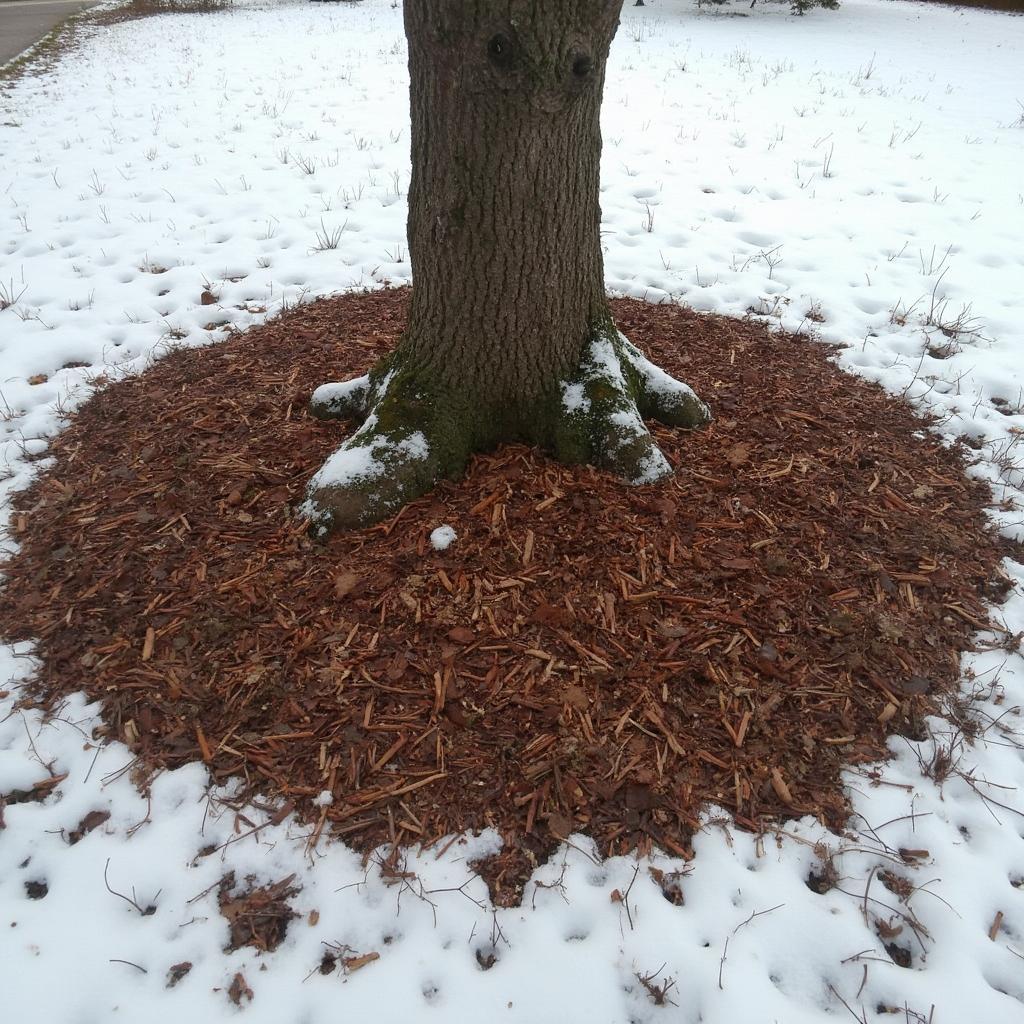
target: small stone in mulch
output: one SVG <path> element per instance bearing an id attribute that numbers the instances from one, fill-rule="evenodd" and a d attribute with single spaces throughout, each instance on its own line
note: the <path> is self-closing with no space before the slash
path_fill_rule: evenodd
<path id="1" fill-rule="evenodd" d="M 235 873 L 230 872 L 220 881 L 218 899 L 220 913 L 229 922 L 230 936 L 226 951 L 233 951 L 246 946 L 265 952 L 274 951 L 285 938 L 290 921 L 298 916 L 287 902 L 300 890 L 292 884 L 295 878 L 294 874 L 273 884 L 261 887 L 251 887 L 235 893 Z"/>

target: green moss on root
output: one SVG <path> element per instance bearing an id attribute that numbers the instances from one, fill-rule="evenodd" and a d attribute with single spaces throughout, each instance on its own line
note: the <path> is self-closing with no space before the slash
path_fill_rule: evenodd
<path id="1" fill-rule="evenodd" d="M 706 406 L 685 386 L 654 366 L 610 324 L 600 324 L 583 350 L 577 370 L 523 407 L 474 402 L 471 396 L 441 392 L 397 350 L 356 381 L 317 389 L 311 409 L 320 418 L 350 417 L 364 422 L 311 481 L 303 509 L 318 536 L 331 530 L 367 526 L 395 513 L 405 504 L 430 490 L 441 477 L 459 478 L 473 452 L 493 449 L 500 441 L 523 441 L 539 446 L 564 463 L 597 465 L 633 484 L 651 483 L 672 471 L 643 422 L 645 417 L 690 429 L 705 424 L 711 416 Z"/>

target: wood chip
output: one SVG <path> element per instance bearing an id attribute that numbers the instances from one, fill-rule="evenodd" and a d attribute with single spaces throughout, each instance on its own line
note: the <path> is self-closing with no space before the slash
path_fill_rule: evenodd
<path id="1" fill-rule="evenodd" d="M 770 775 L 772 787 L 776 794 L 783 803 L 790 807 L 794 806 L 794 800 L 787 784 L 778 768 L 772 768 Z"/>
<path id="2" fill-rule="evenodd" d="M 153 653 L 155 642 L 155 630 L 150 626 L 146 631 L 141 657 L 142 662 L 146 662 L 150 660 Z"/>
<path id="3" fill-rule="evenodd" d="M 380 954 L 377 952 L 371 952 L 366 954 L 351 957 L 343 958 L 342 963 L 347 973 L 352 973 L 380 959 Z"/>

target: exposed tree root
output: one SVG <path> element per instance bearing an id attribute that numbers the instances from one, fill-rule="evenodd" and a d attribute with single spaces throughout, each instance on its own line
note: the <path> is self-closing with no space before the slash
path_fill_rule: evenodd
<path id="1" fill-rule="evenodd" d="M 645 417 L 682 428 L 696 428 L 710 421 L 710 411 L 689 387 L 655 366 L 620 333 L 609 327 L 598 331 L 586 347 L 577 370 L 529 409 L 509 415 L 506 409 L 485 411 L 460 397 L 434 394 L 405 363 L 400 348 L 363 377 L 321 386 L 312 397 L 310 411 L 320 419 L 349 418 L 363 420 L 361 427 L 333 454 L 311 481 L 303 509 L 318 536 L 335 529 L 371 525 L 433 488 L 440 478 L 460 476 L 472 451 L 489 449 L 499 440 L 532 442 L 567 464 L 593 464 L 634 485 L 653 483 L 671 473 L 671 467 L 644 424 Z M 515 426 L 505 437 L 495 423 L 514 422 Z"/>
<path id="2" fill-rule="evenodd" d="M 655 366 L 618 331 L 601 332 L 586 348 L 577 373 L 561 384 L 562 416 L 557 423 L 553 452 L 565 463 L 590 463 L 613 473 L 633 485 L 651 483 L 668 475 L 672 468 L 645 426 L 644 419 L 656 419 L 668 425 L 689 428 L 699 427 L 710 421 L 710 412 L 689 387 Z"/>
<path id="3" fill-rule="evenodd" d="M 362 425 L 335 451 L 311 480 L 302 511 L 309 517 L 314 533 L 322 536 L 334 528 L 366 526 L 379 520 L 432 488 L 444 471 L 436 440 L 441 433 L 440 410 L 414 393 L 407 396 L 390 357 L 365 376 L 350 381 L 324 385 L 312 395 L 311 410 L 318 418 L 344 418 L 363 419 Z"/>

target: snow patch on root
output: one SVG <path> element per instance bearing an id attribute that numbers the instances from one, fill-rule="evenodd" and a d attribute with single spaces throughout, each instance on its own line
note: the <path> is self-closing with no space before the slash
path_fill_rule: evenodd
<path id="1" fill-rule="evenodd" d="M 371 416 L 358 431 L 330 456 L 311 481 L 311 489 L 330 487 L 351 487 L 378 480 L 391 470 L 397 461 L 425 461 L 430 453 L 430 447 L 424 434 L 418 430 L 403 438 L 394 438 L 379 434 L 374 437 L 373 430 L 377 425 L 375 416 Z"/>
<path id="2" fill-rule="evenodd" d="M 571 414 L 579 412 L 586 413 L 590 412 L 590 403 L 582 383 L 575 383 L 561 382 L 563 407 L 567 413 Z"/>
<path id="3" fill-rule="evenodd" d="M 629 450 L 639 440 L 650 435 L 638 412 L 634 409 L 614 413 L 609 417 L 610 421 L 619 431 L 619 437 L 611 439 L 608 444 L 609 455 L 616 461 L 628 457 Z M 672 468 L 666 457 L 652 440 L 648 448 L 628 463 L 631 468 L 630 474 L 626 479 L 628 483 L 638 486 L 653 483 L 672 474 Z"/>
<path id="4" fill-rule="evenodd" d="M 619 337 L 624 356 L 639 379 L 642 402 L 646 402 L 649 415 L 668 425 L 691 427 L 702 425 L 710 421 L 711 417 L 710 409 L 687 384 L 676 379 L 651 361 L 620 332 Z"/>
<path id="5" fill-rule="evenodd" d="M 310 520 L 312 533 L 322 537 L 334 528 L 358 528 L 377 523 L 432 488 L 441 476 L 459 476 L 471 451 L 505 439 L 478 428 L 457 399 L 426 392 L 414 376 L 401 370 L 401 355 L 394 354 L 367 375 L 349 381 L 323 385 L 314 392 L 310 411 L 319 418 L 363 418 L 362 425 L 328 459 L 311 480 L 300 513 Z M 631 485 L 651 484 L 671 474 L 673 468 L 646 427 L 644 418 L 655 418 L 671 426 L 695 428 L 710 420 L 709 410 L 689 387 L 658 368 L 610 324 L 598 326 L 573 373 L 533 406 L 517 410 L 477 409 L 476 419 L 508 416 L 530 440 L 567 463 L 589 463 L 613 473 Z"/>
<path id="6" fill-rule="evenodd" d="M 401 436 L 378 431 L 377 417 L 372 413 L 360 428 L 331 455 L 310 481 L 306 499 L 299 508 L 300 514 L 310 519 L 317 537 L 329 532 L 339 514 L 343 515 L 346 525 L 366 525 L 379 520 L 415 496 L 407 481 L 419 479 L 426 475 L 432 480 L 434 474 L 429 468 L 431 449 L 425 434 L 417 429 Z M 420 486 L 417 492 L 422 493 L 427 487 Z"/>
<path id="7" fill-rule="evenodd" d="M 590 453 L 588 461 L 615 473 L 628 483 L 638 485 L 654 483 L 672 473 L 672 466 L 656 444 L 644 423 L 644 417 L 654 418 L 669 425 L 694 428 L 707 423 L 711 417 L 710 410 L 687 385 L 675 379 L 651 362 L 618 331 L 608 330 L 597 334 L 585 349 L 578 368 L 571 377 L 560 382 L 563 415 L 571 426 L 569 437 L 583 438 L 583 445 Z"/>
<path id="8" fill-rule="evenodd" d="M 370 378 L 368 374 L 348 381 L 327 383 L 317 388 L 313 393 L 310 403 L 310 410 L 319 418 L 336 418 L 349 414 L 350 410 L 365 408 L 366 399 L 370 388 Z"/>
<path id="9" fill-rule="evenodd" d="M 381 520 L 433 486 L 437 476 L 437 460 L 424 423 L 404 414 L 402 403 L 391 391 L 397 372 L 393 366 L 385 372 L 377 371 L 350 381 L 323 385 L 314 392 L 310 406 L 312 413 L 322 419 L 363 418 L 361 426 L 331 455 L 308 484 L 306 500 L 299 506 L 299 513 L 310 520 L 313 535 L 322 537 L 336 527 L 362 527 Z"/>
<path id="10" fill-rule="evenodd" d="M 310 412 L 319 419 L 337 419 L 363 416 L 371 410 L 386 392 L 394 376 L 394 371 L 392 370 L 376 381 L 368 374 L 347 381 L 326 383 L 315 390 L 310 401 Z"/>

